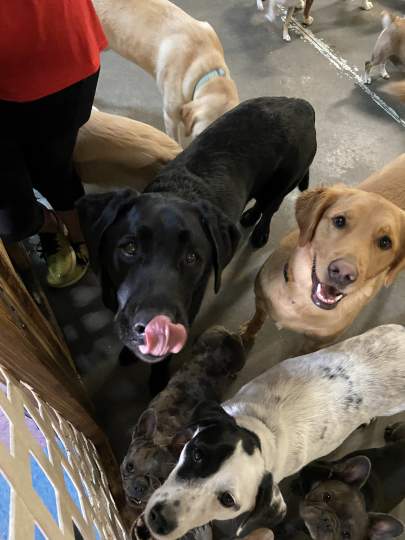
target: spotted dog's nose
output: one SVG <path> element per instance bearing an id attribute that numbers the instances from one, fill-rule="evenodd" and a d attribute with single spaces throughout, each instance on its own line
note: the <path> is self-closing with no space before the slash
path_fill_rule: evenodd
<path id="1" fill-rule="evenodd" d="M 154 534 L 161 535 L 166 535 L 173 531 L 177 527 L 174 519 L 170 519 L 168 509 L 162 502 L 158 502 L 151 508 L 148 514 L 147 519 L 149 527 Z"/>

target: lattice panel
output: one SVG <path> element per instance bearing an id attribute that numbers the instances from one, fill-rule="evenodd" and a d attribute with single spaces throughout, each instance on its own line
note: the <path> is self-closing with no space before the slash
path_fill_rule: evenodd
<path id="1" fill-rule="evenodd" d="M 0 366 L 0 540 L 128 540 L 108 486 L 95 446 L 51 407 L 39 399 L 32 389 L 17 381 Z"/>

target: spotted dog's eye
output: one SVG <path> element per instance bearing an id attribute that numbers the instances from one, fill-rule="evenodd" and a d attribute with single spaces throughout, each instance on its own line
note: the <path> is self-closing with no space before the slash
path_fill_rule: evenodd
<path id="1" fill-rule="evenodd" d="M 136 252 L 137 251 L 137 247 L 134 241 L 130 241 L 120 246 L 121 249 L 124 253 L 125 254 L 129 256 L 133 256 Z"/>
<path id="2" fill-rule="evenodd" d="M 322 500 L 327 503 L 331 501 L 332 499 L 332 495 L 328 492 L 324 492 L 322 495 Z"/>
<path id="3" fill-rule="evenodd" d="M 202 461 L 203 457 L 203 455 L 201 451 L 197 449 L 193 449 L 192 452 L 192 458 L 195 463 L 199 463 Z"/>
<path id="4" fill-rule="evenodd" d="M 190 252 L 186 254 L 185 259 L 185 263 L 190 266 L 194 265 L 197 262 L 198 258 L 197 254 L 194 252 Z"/>
<path id="5" fill-rule="evenodd" d="M 133 463 L 132 462 L 128 462 L 125 467 L 125 471 L 130 474 L 134 472 L 135 468 Z"/>
<path id="6" fill-rule="evenodd" d="M 346 223 L 346 219 L 343 215 L 339 215 L 332 218 L 333 223 L 335 227 L 340 229 L 341 228 L 345 227 Z"/>
<path id="7" fill-rule="evenodd" d="M 346 539 L 349 539 L 351 536 L 350 532 L 346 530 L 342 531 L 342 537 Z"/>
<path id="8" fill-rule="evenodd" d="M 378 239 L 378 244 L 379 248 L 383 250 L 387 250 L 391 249 L 392 245 L 392 242 L 389 236 L 385 235 Z"/>
<path id="9" fill-rule="evenodd" d="M 234 506 L 235 505 L 235 501 L 233 497 L 230 492 L 224 492 L 218 497 L 219 501 L 222 505 L 223 506 L 229 508 Z"/>

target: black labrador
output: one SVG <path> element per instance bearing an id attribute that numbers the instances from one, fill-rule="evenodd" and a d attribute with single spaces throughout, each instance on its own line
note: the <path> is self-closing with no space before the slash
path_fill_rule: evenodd
<path id="1" fill-rule="evenodd" d="M 281 97 L 262 97 L 244 102 L 218 119 L 192 142 L 190 146 L 165 167 L 142 194 L 129 190 L 85 196 L 78 203 L 78 211 L 93 267 L 101 276 L 104 304 L 115 312 L 119 336 L 124 345 L 144 361 L 155 363 L 182 349 L 186 341 L 189 328 L 199 309 L 213 267 L 215 274 L 215 291 L 219 291 L 222 272 L 235 253 L 240 235 L 237 225 L 248 201 L 255 199 L 255 205 L 242 216 L 242 224 L 248 226 L 257 223 L 251 236 L 253 247 L 263 246 L 268 238 L 271 218 L 287 194 L 297 186 L 302 190 L 308 188 L 310 167 L 316 151 L 315 113 L 311 105 L 304 100 Z"/>

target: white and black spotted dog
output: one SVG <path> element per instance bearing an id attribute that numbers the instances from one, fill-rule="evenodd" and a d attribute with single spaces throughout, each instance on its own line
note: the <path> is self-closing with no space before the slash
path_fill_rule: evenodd
<path id="1" fill-rule="evenodd" d="M 341 343 L 305 356 L 289 359 L 272 368 L 246 385 L 231 399 L 220 406 L 213 404 L 201 404 L 195 412 L 195 428 L 191 439 L 184 448 L 177 464 L 166 481 L 151 497 L 145 510 L 145 521 L 150 534 L 157 540 L 175 540 L 191 529 L 214 520 L 228 520 L 238 517 L 242 520 L 236 535 L 243 537 L 259 527 L 272 527 L 284 518 L 286 507 L 277 484 L 284 478 L 291 475 L 313 460 L 326 455 L 335 449 L 360 425 L 378 416 L 389 416 L 405 410 L 405 328 L 399 325 L 384 325 Z"/>

